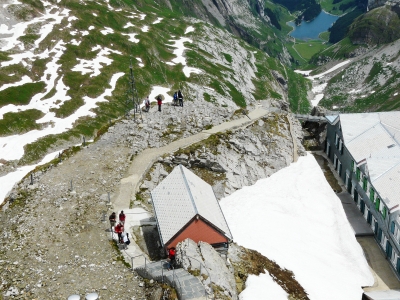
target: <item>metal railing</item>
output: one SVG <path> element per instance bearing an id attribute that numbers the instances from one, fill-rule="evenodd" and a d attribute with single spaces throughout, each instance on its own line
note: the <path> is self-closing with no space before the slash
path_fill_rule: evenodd
<path id="1" fill-rule="evenodd" d="M 197 259 L 193 257 L 189 256 L 185 254 L 181 256 L 183 256 L 194 260 L 198 262 L 200 266 L 200 277 L 202 273 L 201 274 L 202 267 L 202 265 L 204 269 L 207 273 L 207 275 L 210 280 L 210 289 L 212 293 L 213 296 L 214 294 L 214 289 L 212 285 L 212 281 L 211 276 L 209 272 L 203 263 Z M 209 296 L 205 287 L 204 287 L 205 295 L 206 298 L 209 299 L 213 299 L 213 297 L 209 298 Z M 202 282 L 201 279 L 200 282 Z M 204 286 L 204 284 L 202 285 Z"/>
<path id="2" fill-rule="evenodd" d="M 213 299 L 214 291 L 212 284 L 211 276 L 209 272 L 203 263 L 197 259 L 193 257 L 189 256 L 185 254 L 184 257 L 194 260 L 199 263 L 200 269 L 200 277 L 202 273 L 202 267 L 206 271 L 207 275 L 210 280 L 210 285 L 209 287 L 213 295 L 210 298 L 208 292 L 202 281 L 200 280 L 204 287 L 204 294 L 207 299 Z M 135 267 L 134 266 L 134 260 L 143 257 L 144 259 L 144 271 L 148 277 L 154 277 L 150 273 L 147 268 L 148 263 L 147 260 L 149 260 L 144 254 L 140 254 L 135 256 L 131 256 L 127 253 L 125 249 L 122 249 L 130 261 L 131 266 L 131 270 L 134 271 Z M 182 295 L 182 287 L 181 283 L 175 273 L 176 267 L 171 264 L 172 270 L 172 286 L 177 290 L 179 295 Z M 160 260 L 161 270 L 161 280 L 164 284 L 164 266 L 163 264 L 167 263 L 168 265 L 168 260 Z M 115 233 L 110 226 L 111 238 L 113 241 Z M 117 238 L 116 237 L 118 243 L 118 236 Z"/>
<path id="3" fill-rule="evenodd" d="M 147 260 L 146 255 L 142 254 L 135 256 L 130 256 L 125 250 L 125 254 L 130 258 L 131 262 L 131 268 L 133 272 L 134 270 L 134 266 L 133 262 L 135 258 L 136 259 L 140 257 L 144 257 L 144 272 L 148 275 L 146 276 L 151 277 L 153 278 L 152 274 L 148 271 L 147 266 Z M 178 291 L 178 294 L 182 295 L 183 292 L 181 283 L 175 273 L 175 267 L 171 264 L 173 274 L 171 283 L 174 288 Z M 160 260 L 161 274 L 161 282 L 163 283 L 165 282 L 164 267 L 165 264 L 168 264 L 168 261 L 164 260 Z"/>
<path id="4" fill-rule="evenodd" d="M 172 282 L 173 286 L 177 291 L 178 289 L 178 287 L 176 283 L 180 284 L 179 285 L 179 290 L 178 294 L 182 295 L 182 286 L 180 282 L 178 277 L 175 274 L 175 266 L 171 264 L 170 264 L 172 269 L 173 275 Z M 160 260 L 161 270 L 161 279 L 163 284 L 164 282 L 164 268 L 163 263 L 165 263 L 169 264 L 170 263 L 166 260 Z M 176 277 L 176 281 L 175 279 Z"/>

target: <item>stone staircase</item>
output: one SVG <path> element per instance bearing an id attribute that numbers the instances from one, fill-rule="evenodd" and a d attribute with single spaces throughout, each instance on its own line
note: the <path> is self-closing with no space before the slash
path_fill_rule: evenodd
<path id="1" fill-rule="evenodd" d="M 198 300 L 213 299 L 213 297 L 207 293 L 206 289 L 203 285 L 200 280 L 183 269 L 167 270 L 167 262 L 152 262 L 135 268 L 135 270 L 138 274 L 144 278 L 151 279 L 161 283 L 166 283 L 171 286 L 175 288 L 180 300 Z"/>

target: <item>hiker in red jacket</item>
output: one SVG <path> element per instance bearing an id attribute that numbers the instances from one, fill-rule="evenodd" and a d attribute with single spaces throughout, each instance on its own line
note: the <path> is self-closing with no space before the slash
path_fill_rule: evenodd
<path id="1" fill-rule="evenodd" d="M 119 220 L 124 226 L 125 222 L 126 216 L 123 211 L 123 209 L 119 215 Z"/>
<path id="2" fill-rule="evenodd" d="M 168 270 L 171 270 L 173 265 L 175 262 L 175 253 L 176 255 L 175 247 L 171 247 L 168 251 L 168 260 L 167 258 L 168 264 Z"/>
<path id="3" fill-rule="evenodd" d="M 124 231 L 124 227 L 122 223 L 120 222 L 114 227 L 114 231 L 118 234 L 118 241 L 119 243 L 123 243 L 122 234 Z"/>

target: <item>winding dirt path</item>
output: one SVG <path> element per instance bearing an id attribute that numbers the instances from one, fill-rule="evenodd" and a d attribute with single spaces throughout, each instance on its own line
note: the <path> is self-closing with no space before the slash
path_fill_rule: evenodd
<path id="1" fill-rule="evenodd" d="M 112 200 L 113 201 L 114 211 L 117 211 L 129 208 L 131 199 L 134 199 L 139 184 L 144 176 L 157 159 L 159 157 L 166 153 L 174 152 L 180 148 L 184 148 L 207 138 L 212 134 L 229 130 L 235 130 L 248 125 L 268 114 L 272 110 L 268 110 L 263 108 L 257 108 L 248 114 L 249 115 L 236 120 L 223 123 L 213 127 L 212 129 L 206 130 L 192 136 L 175 141 L 165 146 L 158 148 L 147 148 L 135 157 L 127 172 L 126 177 L 122 179 L 118 190 Z M 294 140 L 294 143 L 296 150 L 295 152 L 297 156 L 297 146 Z M 293 137 L 292 129 L 290 129 L 292 136 Z"/>

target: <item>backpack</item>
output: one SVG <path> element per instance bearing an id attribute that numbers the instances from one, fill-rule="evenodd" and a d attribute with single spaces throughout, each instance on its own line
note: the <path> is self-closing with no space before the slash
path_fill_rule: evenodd
<path id="1" fill-rule="evenodd" d="M 173 96 L 173 99 L 176 100 L 177 100 L 177 93 L 175 92 Z"/>
<path id="2" fill-rule="evenodd" d="M 127 245 L 131 244 L 130 243 L 129 234 L 128 232 L 126 235 L 126 240 L 124 240 L 124 243 Z"/>

